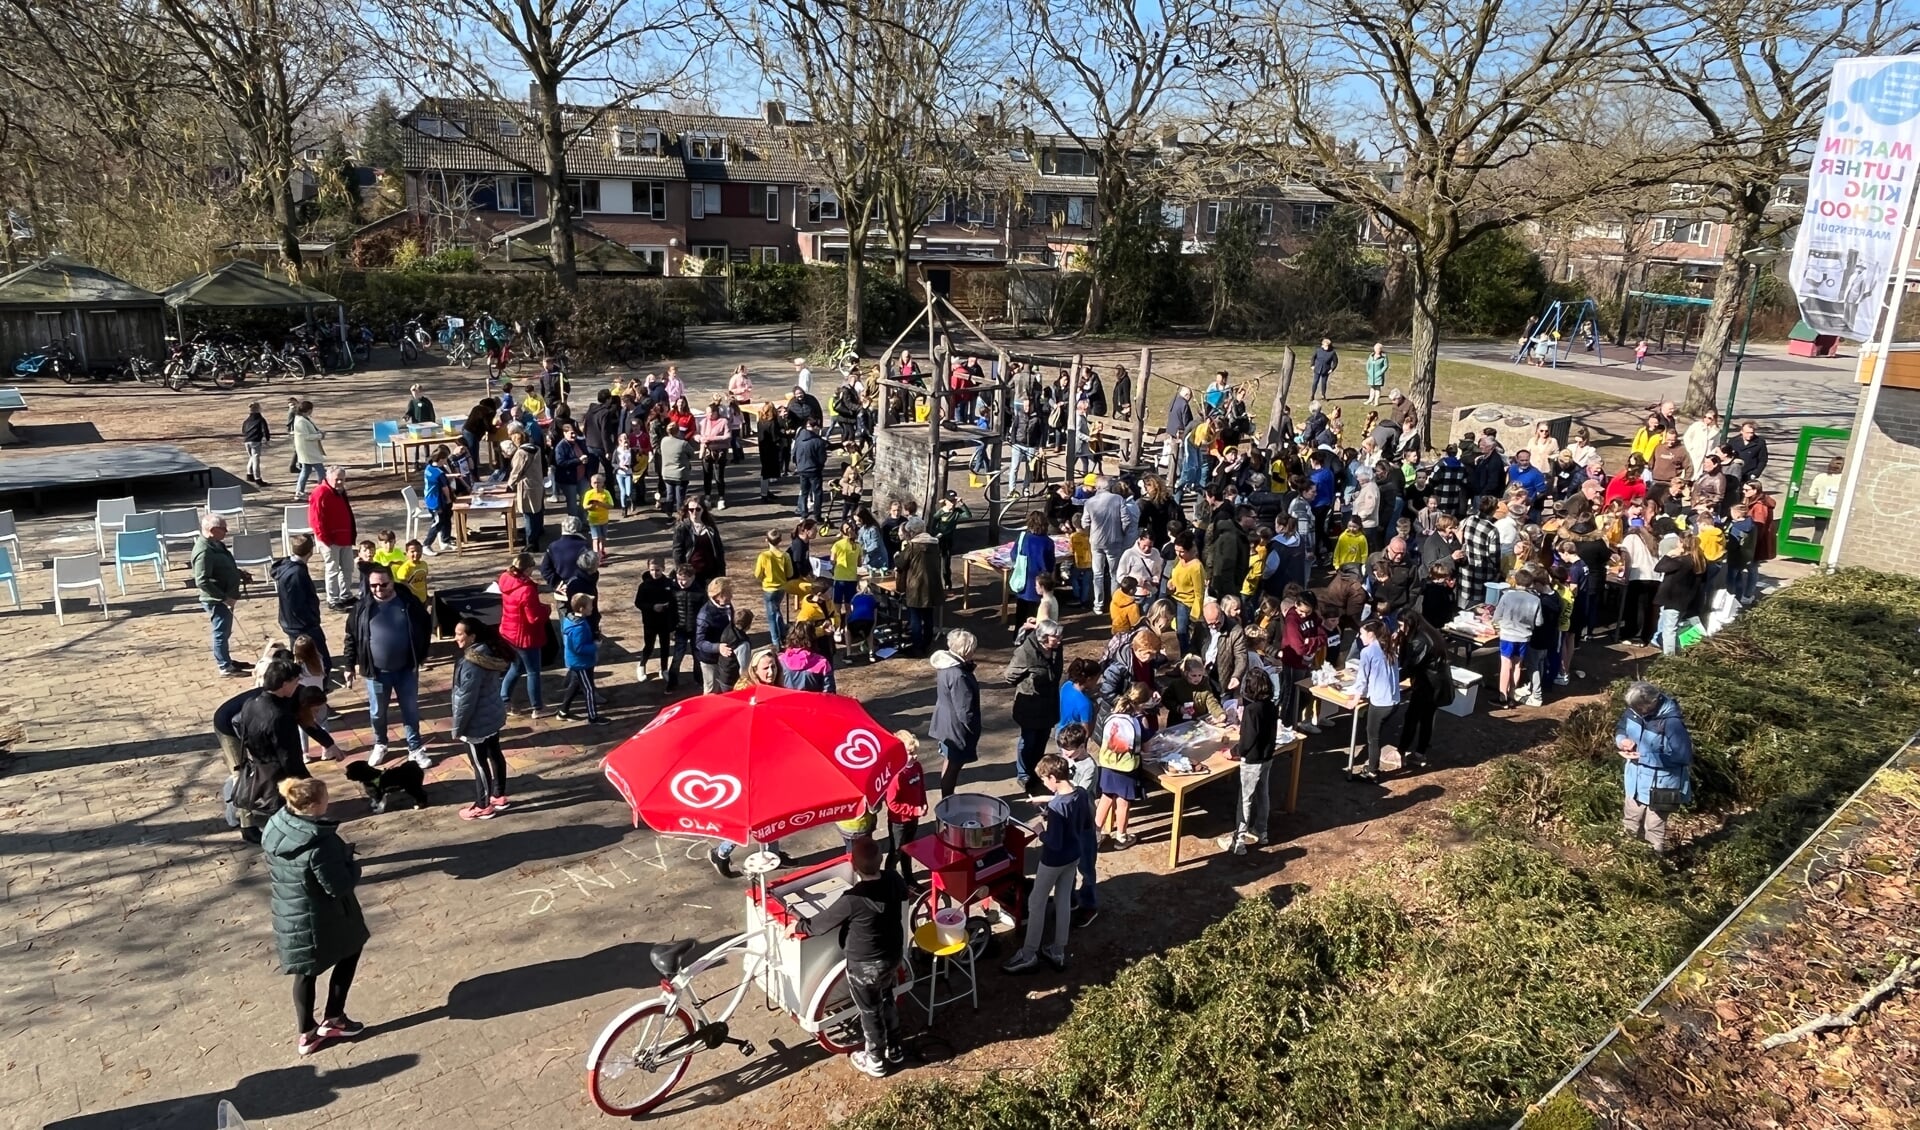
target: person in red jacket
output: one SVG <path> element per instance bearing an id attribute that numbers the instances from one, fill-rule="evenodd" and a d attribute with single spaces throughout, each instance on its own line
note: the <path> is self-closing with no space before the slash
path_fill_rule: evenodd
<path id="1" fill-rule="evenodd" d="M 904 851 L 905 846 L 916 838 L 919 822 L 925 816 L 929 805 L 923 770 L 918 757 L 919 743 L 917 737 L 907 730 L 899 730 L 894 733 L 906 746 L 908 758 L 904 768 L 891 780 L 885 799 L 890 835 L 889 866 L 897 866 L 903 879 L 911 886 L 913 882 L 911 858 Z"/>
<path id="2" fill-rule="evenodd" d="M 525 672 L 531 717 L 538 718 L 544 705 L 541 683 L 541 653 L 546 641 L 548 612 L 540 597 L 535 559 L 530 553 L 520 553 L 497 581 L 501 599 L 500 637 L 515 653 L 501 680 L 500 697 L 511 713 L 519 713 L 511 708 L 513 684 Z"/>
<path id="3" fill-rule="evenodd" d="M 326 594 L 329 605 L 336 610 L 346 607 L 358 599 L 359 587 L 353 562 L 357 527 L 351 503 L 345 492 L 346 468 L 337 464 L 327 469 L 324 479 L 308 494 L 308 524 L 322 550 Z"/>

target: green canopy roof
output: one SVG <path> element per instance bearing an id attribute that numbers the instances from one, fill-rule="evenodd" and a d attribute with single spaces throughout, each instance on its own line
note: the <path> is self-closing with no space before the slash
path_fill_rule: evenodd
<path id="1" fill-rule="evenodd" d="M 166 304 L 175 307 L 272 308 L 279 307 L 307 307 L 338 304 L 339 300 L 321 291 L 269 274 L 263 266 L 250 260 L 239 259 L 231 261 L 192 279 L 177 283 L 162 293 Z"/>
<path id="2" fill-rule="evenodd" d="M 57 305 L 109 306 L 114 305 L 153 305 L 161 302 L 161 296 L 130 283 L 98 268 L 61 255 L 55 255 L 0 278 L 0 305 L 26 305 L 43 307 Z"/>

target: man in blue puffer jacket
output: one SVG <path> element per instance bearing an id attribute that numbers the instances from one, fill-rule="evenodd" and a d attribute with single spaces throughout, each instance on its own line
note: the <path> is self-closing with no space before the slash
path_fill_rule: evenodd
<path id="1" fill-rule="evenodd" d="M 1643 681 L 1633 683 L 1626 692 L 1627 707 L 1616 728 L 1616 747 L 1625 761 L 1623 831 L 1630 838 L 1644 839 L 1657 852 L 1665 851 L 1666 813 L 1692 800 L 1690 771 L 1694 747 L 1676 702 L 1656 685 Z"/>

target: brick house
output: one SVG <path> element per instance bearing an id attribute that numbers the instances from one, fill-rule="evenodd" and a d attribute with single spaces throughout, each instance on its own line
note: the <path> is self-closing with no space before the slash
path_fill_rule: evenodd
<path id="1" fill-rule="evenodd" d="M 1649 279 L 1664 274 L 1678 274 L 1688 294 L 1711 298 L 1715 281 L 1726 258 L 1738 249 L 1732 248 L 1732 229 L 1722 209 L 1710 203 L 1705 185 L 1678 183 L 1669 186 L 1664 199 L 1641 211 L 1588 220 L 1555 232 L 1533 224 L 1536 245 L 1556 281 L 1586 280 L 1594 294 L 1613 295 L 1643 288 Z M 1805 177 L 1786 178 L 1775 189 L 1772 207 L 1796 214 L 1804 201 Z"/>

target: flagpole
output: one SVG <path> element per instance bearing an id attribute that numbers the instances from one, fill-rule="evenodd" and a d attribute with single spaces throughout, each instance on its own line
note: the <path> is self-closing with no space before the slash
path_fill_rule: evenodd
<path id="1" fill-rule="evenodd" d="M 1920 233 L 1920 209 L 1909 207 L 1905 217 L 1894 265 L 1889 273 L 1893 290 L 1891 297 L 1883 302 L 1883 321 L 1878 340 L 1874 367 L 1870 375 L 1864 404 L 1853 439 L 1852 455 L 1846 468 L 1842 491 L 1832 525 L 1832 536 L 1823 562 L 1829 570 L 1837 569 L 1861 475 L 1868 441 L 1890 360 L 1890 351 L 1914 253 L 1916 231 Z"/>

